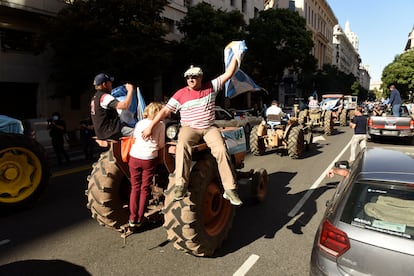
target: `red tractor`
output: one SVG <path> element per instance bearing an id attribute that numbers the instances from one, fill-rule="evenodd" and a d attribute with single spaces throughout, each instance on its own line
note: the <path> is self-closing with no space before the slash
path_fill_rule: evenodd
<path id="1" fill-rule="evenodd" d="M 178 249 L 197 256 L 210 256 L 220 247 L 227 236 L 232 225 L 236 209 L 223 196 L 223 190 L 216 162 L 205 143 L 201 143 L 193 147 L 193 160 L 195 164 L 191 171 L 188 192 L 184 199 L 178 201 L 174 200 L 174 180 L 176 137 L 179 129 L 177 123 L 167 127 L 167 136 L 170 140 L 162 150 L 159 155 L 161 161 L 152 188 L 151 198 L 145 216 L 149 221 L 162 223 L 167 232 L 167 237 L 174 245 Z M 107 141 L 110 149 L 102 153 L 99 159 L 93 166 L 92 172 L 88 177 L 88 188 L 86 192 L 88 199 L 88 207 L 91 211 L 92 215 L 100 224 L 123 233 L 127 227 L 129 212 L 128 205 L 129 201 L 130 185 L 128 164 L 121 160 L 121 141 Z M 268 176 L 266 170 L 262 169 L 245 172 L 238 171 L 244 166 L 244 160 L 246 153 L 246 141 L 243 127 L 237 128 L 222 128 L 222 134 L 226 141 L 237 179 L 246 178 L 252 181 L 238 182 L 251 184 L 251 195 L 255 201 L 262 202 L 265 198 L 267 190 Z"/>

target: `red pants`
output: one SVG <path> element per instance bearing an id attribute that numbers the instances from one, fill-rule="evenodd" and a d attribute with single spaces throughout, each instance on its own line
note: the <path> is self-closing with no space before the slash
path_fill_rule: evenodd
<path id="1" fill-rule="evenodd" d="M 129 220 L 132 222 L 141 222 L 144 216 L 145 211 L 149 200 L 150 191 L 150 187 L 153 183 L 153 178 L 155 174 L 158 163 L 158 159 L 143 160 L 130 156 L 129 161 L 129 167 L 131 179 L 131 189 L 129 206 L 130 212 Z"/>

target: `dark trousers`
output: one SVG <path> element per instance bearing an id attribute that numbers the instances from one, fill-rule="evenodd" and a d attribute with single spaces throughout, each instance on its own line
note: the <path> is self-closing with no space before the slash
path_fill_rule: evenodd
<path id="1" fill-rule="evenodd" d="M 153 183 L 153 178 L 155 174 L 158 163 L 158 159 L 144 160 L 136 158 L 130 156 L 129 161 L 129 167 L 131 179 L 131 188 L 130 201 L 129 205 L 130 213 L 129 220 L 133 222 L 141 222 L 144 216 L 145 211 L 148 204 L 150 192 L 150 188 Z"/>

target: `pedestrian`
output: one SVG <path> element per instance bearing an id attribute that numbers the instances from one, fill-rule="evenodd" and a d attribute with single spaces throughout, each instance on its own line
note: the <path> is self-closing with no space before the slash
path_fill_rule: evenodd
<path id="1" fill-rule="evenodd" d="M 93 153 L 95 145 L 95 140 L 94 142 L 93 136 L 95 135 L 91 118 L 89 117 L 85 119 L 80 121 L 80 137 L 86 161 L 87 160 L 92 160 L 93 158 Z"/>
<path id="2" fill-rule="evenodd" d="M 402 102 L 400 94 L 400 92 L 396 89 L 394 84 L 391 84 L 389 88 L 391 92 L 390 91 L 390 96 L 388 104 L 388 106 L 392 108 L 393 115 L 399 117 L 400 115 L 400 109 Z"/>
<path id="3" fill-rule="evenodd" d="M 112 84 L 115 79 L 104 73 L 99 73 L 95 78 L 93 84 L 95 87 L 96 92 L 92 98 L 91 103 L 91 117 L 96 135 L 99 140 L 118 139 L 122 136 L 130 136 L 133 132 L 133 128 L 126 125 L 121 127 L 120 117 L 119 117 L 121 109 L 122 110 L 128 109 L 132 101 L 133 91 L 133 85 L 128 83 L 124 85 L 128 91 L 125 100 L 120 101 L 110 94 L 112 90 Z"/>
<path id="4" fill-rule="evenodd" d="M 129 226 L 133 228 L 139 227 L 142 225 L 146 208 L 148 204 L 150 193 L 150 188 L 153 183 L 153 179 L 159 162 L 158 157 L 158 151 L 165 146 L 165 126 L 162 121 L 158 122 L 153 128 L 151 136 L 147 139 L 142 139 L 142 131 L 149 126 L 155 117 L 163 107 L 162 103 L 151 102 L 144 110 L 143 115 L 144 118 L 136 124 L 133 135 L 135 141 L 131 148 L 128 161 L 131 180 L 131 191 L 129 205 L 130 212 L 129 221 Z"/>
<path id="5" fill-rule="evenodd" d="M 357 146 L 359 145 L 362 151 L 366 146 L 367 138 L 367 126 L 368 118 L 362 114 L 363 111 L 362 107 L 358 106 L 355 110 L 355 115 L 353 119 L 350 123 L 350 127 L 354 130 L 354 134 L 351 141 L 350 156 L 349 162 L 352 163 L 355 159 L 357 151 Z"/>
<path id="6" fill-rule="evenodd" d="M 241 205 L 242 203 L 236 191 L 236 181 L 229 155 L 227 151 L 225 143 L 219 129 L 214 125 L 215 115 L 215 100 L 218 93 L 221 89 L 226 81 L 232 77 L 238 68 L 238 63 L 235 55 L 224 73 L 216 78 L 206 83 L 202 83 L 203 73 L 202 68 L 191 66 L 184 74 L 187 84 L 184 88 L 178 90 L 174 94 L 148 127 L 142 134 L 144 139 L 150 137 L 154 127 L 157 123 L 171 114 L 180 111 L 181 119 L 181 124 L 176 151 L 175 189 L 174 194 L 176 200 L 182 200 L 186 195 L 189 182 L 190 171 L 192 160 L 192 146 L 195 145 L 203 139 L 211 150 L 211 154 L 216 158 L 224 191 L 223 197 L 228 200 L 234 205 Z"/>
<path id="7" fill-rule="evenodd" d="M 61 116 L 59 112 L 54 112 L 52 115 L 51 119 L 48 120 L 48 124 L 47 128 L 49 129 L 49 135 L 51 138 L 52 145 L 57 158 L 58 164 L 62 164 L 62 157 L 64 157 L 66 161 L 66 162 L 70 162 L 70 159 L 64 147 L 64 137 L 66 133 L 66 125 L 65 121 L 61 119 Z"/>

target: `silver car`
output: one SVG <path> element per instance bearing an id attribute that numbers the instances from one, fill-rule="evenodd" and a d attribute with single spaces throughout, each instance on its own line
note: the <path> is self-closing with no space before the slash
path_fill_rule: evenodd
<path id="1" fill-rule="evenodd" d="M 333 197 L 327 204 L 327 209 L 316 234 L 311 256 L 310 275 L 414 275 L 414 147 L 388 147 L 386 148 L 369 148 L 359 154 L 349 170 L 349 174 L 338 185 Z M 348 166 L 345 160 L 341 165 Z"/>

